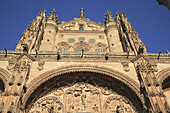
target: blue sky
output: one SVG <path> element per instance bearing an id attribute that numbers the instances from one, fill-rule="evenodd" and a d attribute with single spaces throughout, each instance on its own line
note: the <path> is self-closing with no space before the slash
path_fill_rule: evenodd
<path id="1" fill-rule="evenodd" d="M 8 50 L 14 50 L 17 42 L 22 34 L 33 19 L 34 19 L 41 9 L 47 9 L 47 15 L 49 14 L 50 10 L 55 9 L 56 13 L 59 17 L 59 21 L 66 21 L 71 20 L 74 18 L 79 17 L 80 9 L 84 7 L 85 17 L 93 21 L 103 23 L 104 15 L 107 10 L 111 11 L 114 17 L 116 16 L 116 12 L 123 10 L 131 23 L 136 30 L 139 34 L 147 48 L 148 52 L 153 53 L 158 53 L 161 49 L 163 53 L 167 50 L 170 50 L 170 10 L 164 6 L 160 5 L 154 0 L 59 0 L 4 0 L 0 0 L 0 50 L 4 50 L 5 47 Z"/>

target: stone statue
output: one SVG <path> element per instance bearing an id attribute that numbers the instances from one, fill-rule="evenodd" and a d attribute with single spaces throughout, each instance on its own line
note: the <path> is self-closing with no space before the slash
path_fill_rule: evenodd
<path id="1" fill-rule="evenodd" d="M 80 18 L 84 18 L 84 10 L 85 9 L 81 8 Z"/>

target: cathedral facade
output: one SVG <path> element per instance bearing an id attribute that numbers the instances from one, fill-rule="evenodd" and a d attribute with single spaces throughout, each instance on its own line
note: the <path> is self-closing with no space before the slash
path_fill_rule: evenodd
<path id="1" fill-rule="evenodd" d="M 116 19 L 113 16 L 109 10 L 105 14 L 105 19 L 104 23 L 97 23 L 92 21 L 84 16 L 84 10 L 81 8 L 80 16 L 70 21 L 58 23 L 58 19 L 54 9 L 47 17 L 45 9 L 41 11 L 25 30 L 17 44 L 15 50 L 11 51 L 6 50 L 0 51 L 0 113 L 169 113 L 170 111 L 170 56 L 169 52 L 165 53 L 148 53 L 146 48 L 139 36 L 129 21 L 124 12 L 117 12 Z"/>

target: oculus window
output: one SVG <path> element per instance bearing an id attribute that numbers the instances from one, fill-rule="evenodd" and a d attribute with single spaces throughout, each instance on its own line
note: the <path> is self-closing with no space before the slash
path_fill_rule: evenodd
<path id="1" fill-rule="evenodd" d="M 81 25 L 79 28 L 80 31 L 83 31 L 84 29 Z"/>

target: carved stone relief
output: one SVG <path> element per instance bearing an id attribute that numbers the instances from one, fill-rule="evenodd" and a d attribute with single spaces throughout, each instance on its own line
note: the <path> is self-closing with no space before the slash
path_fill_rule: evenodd
<path id="1" fill-rule="evenodd" d="M 77 23 L 73 22 L 69 24 L 61 27 L 61 30 L 69 30 L 73 27 L 75 27 L 75 24 Z"/>
<path id="2" fill-rule="evenodd" d="M 48 97 L 44 97 L 36 102 L 32 107 L 32 109 L 28 112 L 31 113 L 63 113 L 63 105 L 57 97 L 53 96 L 46 96 Z"/>
<path id="3" fill-rule="evenodd" d="M 7 67 L 8 70 L 11 71 L 15 68 L 14 67 L 15 61 L 14 60 L 10 60 L 8 61 L 9 65 Z"/>
<path id="4" fill-rule="evenodd" d="M 127 73 L 130 69 L 129 66 L 129 63 L 127 62 L 122 62 L 123 68 Z"/>
<path id="5" fill-rule="evenodd" d="M 152 67 L 155 72 L 158 72 L 157 63 L 153 62 L 155 63 L 151 63 Z"/>
<path id="6" fill-rule="evenodd" d="M 36 68 L 40 71 L 44 69 L 44 67 L 45 61 L 40 60 L 38 63 L 38 68 Z"/>
<path id="7" fill-rule="evenodd" d="M 51 92 L 46 95 L 47 96 L 42 97 L 34 103 L 29 111 L 29 113 L 78 113 L 82 112 L 91 113 L 127 113 L 135 113 L 137 112 L 135 107 L 133 106 L 129 100 L 122 96 L 118 94 L 107 88 L 100 87 L 91 85 L 92 84 L 81 82 L 79 82 L 73 85 L 67 86 L 66 86 L 55 89 Z"/>

